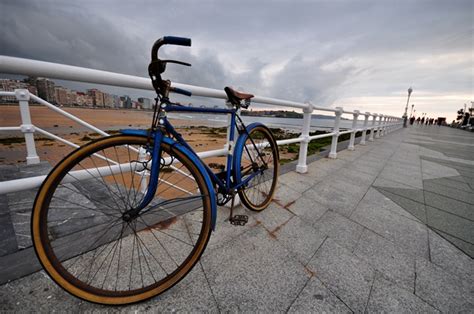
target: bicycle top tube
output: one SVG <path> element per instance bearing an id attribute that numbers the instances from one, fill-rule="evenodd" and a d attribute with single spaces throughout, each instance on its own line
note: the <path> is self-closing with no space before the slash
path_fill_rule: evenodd
<path id="1" fill-rule="evenodd" d="M 186 112 L 207 113 L 228 114 L 232 114 L 237 112 L 237 109 L 233 108 L 232 109 L 220 108 L 205 108 L 187 107 L 170 103 L 163 109 L 167 112 Z"/>

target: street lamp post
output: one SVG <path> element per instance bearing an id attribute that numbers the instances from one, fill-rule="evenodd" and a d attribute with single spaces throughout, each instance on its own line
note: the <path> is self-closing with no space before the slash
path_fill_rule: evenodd
<path id="1" fill-rule="evenodd" d="M 408 90 L 408 96 L 407 103 L 405 109 L 405 111 L 403 117 L 404 121 L 403 123 L 403 127 L 406 128 L 407 126 L 407 117 L 408 119 L 407 113 L 408 107 L 410 96 L 413 90 L 411 87 Z"/>

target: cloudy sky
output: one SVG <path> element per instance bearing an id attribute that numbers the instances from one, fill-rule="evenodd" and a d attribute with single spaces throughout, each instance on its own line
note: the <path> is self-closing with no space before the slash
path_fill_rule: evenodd
<path id="1" fill-rule="evenodd" d="M 193 63 L 192 68 L 170 66 L 166 74 L 172 81 L 221 89 L 227 84 L 259 95 L 304 102 L 310 101 L 319 106 L 331 107 L 338 106 L 400 116 L 405 106 L 408 86 L 414 89 L 410 102 L 418 113 L 426 112 L 430 116 L 445 116 L 453 120 L 456 111 L 474 99 L 473 84 L 474 71 L 473 40 L 474 20 L 473 1 L 454 0 L 302 1 L 245 1 L 204 0 L 194 1 L 36 1 L 2 0 L 0 4 L 0 54 L 68 64 L 142 76 L 146 76 L 150 47 L 156 39 L 165 35 L 189 37 L 193 39 L 193 47 L 166 47 L 163 51 L 165 56 Z M 117 88 L 108 90 L 118 93 Z"/>

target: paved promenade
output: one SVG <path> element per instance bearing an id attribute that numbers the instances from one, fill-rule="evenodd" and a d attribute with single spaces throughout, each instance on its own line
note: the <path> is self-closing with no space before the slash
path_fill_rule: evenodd
<path id="1" fill-rule="evenodd" d="M 200 262 L 184 280 L 164 294 L 141 304 L 117 308 L 121 311 L 186 312 L 396 312 L 474 312 L 474 134 L 444 127 L 421 127 L 413 126 L 387 135 L 365 146 L 357 145 L 355 151 L 340 151 L 336 160 L 323 158 L 310 164 L 308 174 L 301 175 L 291 171 L 282 175 L 275 201 L 262 213 L 251 213 L 239 207 L 237 212 L 249 214 L 249 223 L 243 227 L 234 227 L 227 222 L 228 209 L 220 208 L 218 226 Z M 62 291 L 42 272 L 38 272 L 0 286 L 0 310 L 45 311 L 82 311 L 107 310 L 111 308 L 83 302 Z"/>

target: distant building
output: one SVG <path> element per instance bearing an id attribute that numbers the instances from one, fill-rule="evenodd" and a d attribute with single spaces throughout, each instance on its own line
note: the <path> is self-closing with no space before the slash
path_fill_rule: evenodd
<path id="1" fill-rule="evenodd" d="M 93 103 L 91 96 L 85 93 L 81 92 L 77 92 L 76 99 L 76 103 L 80 106 L 87 106 L 92 107 Z"/>
<path id="2" fill-rule="evenodd" d="M 56 102 L 55 83 L 51 80 L 44 78 L 39 78 L 37 79 L 36 80 L 36 84 L 38 96 L 39 97 L 51 103 L 55 103 Z"/>
<path id="3" fill-rule="evenodd" d="M 77 91 L 72 90 L 68 90 L 67 93 L 67 101 L 68 105 L 77 105 Z"/>
<path id="4" fill-rule="evenodd" d="M 54 91 L 55 91 L 55 95 L 56 103 L 60 104 L 61 105 L 67 105 L 68 103 L 68 96 L 67 98 L 68 91 L 67 89 L 61 86 L 55 86 Z"/>
<path id="5" fill-rule="evenodd" d="M 28 84 L 29 85 L 36 87 L 37 85 L 37 78 L 35 77 L 26 77 L 28 78 L 24 79 L 24 82 Z"/>
<path id="6" fill-rule="evenodd" d="M 24 82 L 28 85 L 27 88 L 31 94 L 37 95 L 38 97 L 37 84 L 37 78 L 35 77 L 26 77 L 28 78 L 24 79 Z"/>
<path id="7" fill-rule="evenodd" d="M 103 93 L 103 102 L 105 107 L 110 107 L 108 108 L 114 107 L 114 100 L 113 95 L 107 93 Z"/>
<path id="8" fill-rule="evenodd" d="M 120 98 L 122 102 L 122 107 L 126 109 L 131 109 L 132 107 L 132 102 L 131 98 L 127 95 L 123 95 L 125 96 L 121 96 Z"/>
<path id="9" fill-rule="evenodd" d="M 30 93 L 36 95 L 38 95 L 37 87 L 33 85 L 28 85 L 27 88 Z"/>
<path id="10" fill-rule="evenodd" d="M 87 90 L 87 92 L 90 97 L 91 95 L 93 106 L 100 107 L 104 107 L 104 95 L 100 90 L 96 89 L 91 89 Z"/>
<path id="11" fill-rule="evenodd" d="M 151 99 L 147 98 L 140 97 L 139 99 L 138 97 L 138 101 L 142 108 L 145 109 L 151 109 L 152 107 L 151 103 Z"/>
<path id="12" fill-rule="evenodd" d="M 113 99 L 114 107 L 117 108 L 121 108 L 122 106 L 122 102 L 119 96 L 115 95 L 112 95 Z"/>

